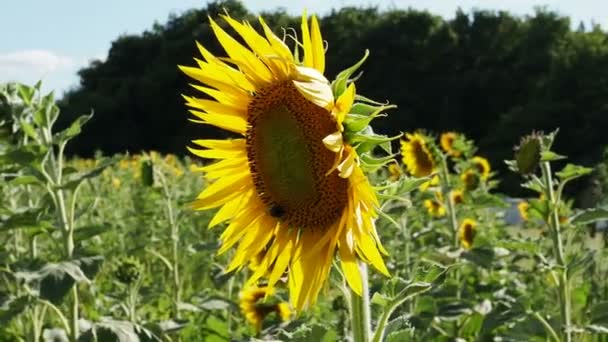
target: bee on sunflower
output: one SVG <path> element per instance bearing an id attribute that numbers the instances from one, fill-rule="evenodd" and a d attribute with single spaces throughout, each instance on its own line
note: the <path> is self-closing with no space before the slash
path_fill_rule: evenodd
<path id="1" fill-rule="evenodd" d="M 373 221 L 377 215 L 378 199 L 364 171 L 370 146 L 395 139 L 374 134 L 368 123 L 384 110 L 393 107 L 370 102 L 357 107 L 356 89 L 351 77 L 367 57 L 339 74 L 331 84 L 324 75 L 325 63 L 325 48 L 317 18 L 313 15 L 310 21 L 304 13 L 301 23 L 301 41 L 295 43 L 295 51 L 290 50 L 284 40 L 276 36 L 260 16 L 261 34 L 250 23 L 237 21 L 228 15 L 223 16 L 225 23 L 235 31 L 243 43 L 231 36 L 211 18 L 210 27 L 229 57 L 217 57 L 201 45 L 197 44 L 204 60 L 196 60 L 198 67 L 179 66 L 184 73 L 200 83 L 191 86 L 211 99 L 183 95 L 195 122 L 211 125 L 237 134 L 239 138 L 222 140 L 204 139 L 192 140 L 198 148 L 189 148 L 194 155 L 217 161 L 199 168 L 210 182 L 193 203 L 193 208 L 199 210 L 220 208 L 208 225 L 212 228 L 224 222 L 228 224 L 221 236 L 220 255 L 238 245 L 226 272 L 241 269 L 264 252 L 248 282 L 251 286 L 263 278 L 270 290 L 286 273 L 291 302 L 297 312 L 315 303 L 320 290 L 327 279 L 334 256 L 339 256 L 342 272 L 353 291 L 358 294 L 363 293 L 359 262 L 363 261 L 372 265 L 385 276 L 389 274 L 381 255 L 387 254 L 380 241 Z"/>

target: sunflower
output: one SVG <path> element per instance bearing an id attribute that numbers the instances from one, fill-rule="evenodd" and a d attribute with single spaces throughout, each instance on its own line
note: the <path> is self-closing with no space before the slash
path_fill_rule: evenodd
<path id="1" fill-rule="evenodd" d="M 470 191 L 476 189 L 479 185 L 480 181 L 480 177 L 478 173 L 472 170 L 468 170 L 463 173 L 462 173 L 460 177 L 463 183 L 464 183 L 464 187 L 465 189 Z"/>
<path id="2" fill-rule="evenodd" d="M 226 221 L 227 227 L 220 237 L 222 245 L 218 253 L 223 253 L 238 245 L 226 272 L 244 268 L 260 251 L 265 251 L 262 259 L 249 279 L 248 286 L 264 278 L 270 290 L 286 273 L 291 303 L 299 311 L 315 303 L 320 290 L 327 279 L 334 255 L 338 255 L 343 273 L 354 292 L 360 294 L 362 285 L 358 262 L 363 260 L 388 275 L 381 253 L 387 254 L 379 241 L 374 222 L 378 202 L 374 191 L 363 172 L 358 153 L 349 142 L 360 140 L 361 134 L 351 140 L 353 116 L 349 114 L 355 99 L 355 87 L 350 76 L 368 55 L 357 64 L 341 73 L 331 86 L 323 74 L 325 66 L 324 44 L 317 19 L 313 16 L 310 22 L 304 13 L 301 23 L 301 42 L 296 42 L 295 53 L 259 18 L 263 34 L 258 33 L 248 22 L 239 22 L 226 15 L 222 18 L 241 38 L 245 46 L 228 34 L 210 18 L 211 28 L 227 54 L 227 58 L 216 57 L 198 43 L 203 60 L 196 59 L 198 67 L 180 67 L 183 72 L 204 85 L 192 85 L 211 99 L 184 96 L 191 113 L 198 118 L 196 122 L 212 125 L 237 134 L 240 138 L 221 140 L 200 139 L 192 142 L 202 148 L 189 148 L 192 153 L 202 158 L 217 159 L 215 163 L 199 168 L 212 183 L 194 200 L 193 207 L 198 210 L 220 208 L 209 224 L 210 228 Z M 365 125 L 357 124 L 357 131 L 367 128 L 368 118 Z"/>
<path id="3" fill-rule="evenodd" d="M 518 203 L 517 208 L 518 206 L 518 211 L 520 216 L 523 221 L 527 221 L 529 220 L 529 216 L 528 211 L 530 205 L 529 204 L 527 201 L 522 201 Z"/>
<path id="4" fill-rule="evenodd" d="M 463 191 L 459 190 L 455 190 L 451 192 L 451 194 L 452 202 L 455 204 L 460 204 L 464 202 L 464 196 Z"/>
<path id="5" fill-rule="evenodd" d="M 291 310 L 288 304 L 284 302 L 274 303 L 265 303 L 263 299 L 274 294 L 272 290 L 266 287 L 260 287 L 254 286 L 242 290 L 240 294 L 239 306 L 247 321 L 255 328 L 258 333 L 261 331 L 264 318 L 273 313 L 274 313 L 283 321 L 288 321 L 291 317 Z"/>
<path id="6" fill-rule="evenodd" d="M 486 159 L 482 157 L 476 156 L 471 159 L 473 160 L 472 161 L 473 165 L 478 172 L 482 180 L 487 180 L 489 176 L 491 170 L 490 165 L 487 159 Z"/>
<path id="7" fill-rule="evenodd" d="M 454 143 L 458 137 L 457 133 L 451 132 L 446 132 L 441 134 L 440 139 L 440 144 L 443 150 L 449 155 L 454 157 L 458 157 L 461 155 L 461 151 L 458 150 L 454 148 Z"/>
<path id="8" fill-rule="evenodd" d="M 473 220 L 468 218 L 465 218 L 462 223 L 459 229 L 459 238 L 463 247 L 466 249 L 470 249 L 472 247 L 474 239 L 476 232 L 476 227 L 477 223 Z"/>
<path id="9" fill-rule="evenodd" d="M 403 163 L 405 164 L 408 171 L 415 177 L 422 177 L 430 175 L 435 170 L 435 164 L 431 153 L 426 144 L 425 137 L 419 133 L 410 134 L 406 132 L 406 139 L 401 139 L 401 151 Z"/>
<path id="10" fill-rule="evenodd" d="M 427 211 L 431 216 L 438 217 L 445 216 L 446 212 L 445 208 L 442 203 L 438 202 L 437 200 L 427 199 L 425 200 L 424 200 L 423 204 Z"/>

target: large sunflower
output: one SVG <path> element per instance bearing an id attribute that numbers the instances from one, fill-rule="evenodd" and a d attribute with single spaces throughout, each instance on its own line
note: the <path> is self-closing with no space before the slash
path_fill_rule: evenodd
<path id="1" fill-rule="evenodd" d="M 380 252 L 385 253 L 375 229 L 377 198 L 361 168 L 357 150 L 346 141 L 358 141 L 360 134 L 343 138 L 349 132 L 349 125 L 361 115 L 349 115 L 355 99 L 355 88 L 349 77 L 361 63 L 341 73 L 331 86 L 324 75 L 325 51 L 317 19 L 313 16 L 309 21 L 304 13 L 301 24 L 301 41 L 295 44 L 301 53 L 292 52 L 285 43 L 274 34 L 260 17 L 259 21 L 264 34 L 259 34 L 248 22 L 239 22 L 226 15 L 222 17 L 246 44 L 241 44 L 210 18 L 210 26 L 229 57 L 218 58 L 198 43 L 203 60 L 196 59 L 198 67 L 180 67 L 183 72 L 203 84 L 192 86 L 212 99 L 183 96 L 200 123 L 212 125 L 239 134 L 242 138 L 221 140 L 193 140 L 201 149 L 190 148 L 196 156 L 219 160 L 201 169 L 212 182 L 197 198 L 193 205 L 195 209 L 220 208 L 210 223 L 210 228 L 226 221 L 228 225 L 221 238 L 220 254 L 239 244 L 226 271 L 241 269 L 257 256 L 261 258 L 249 281 L 250 286 L 264 277 L 269 290 L 286 274 L 292 304 L 298 311 L 313 304 L 328 275 L 335 254 L 339 256 L 342 270 L 351 288 L 358 294 L 363 288 L 357 259 L 368 262 L 384 274 L 389 275 Z M 357 131 L 364 129 L 359 123 Z"/>

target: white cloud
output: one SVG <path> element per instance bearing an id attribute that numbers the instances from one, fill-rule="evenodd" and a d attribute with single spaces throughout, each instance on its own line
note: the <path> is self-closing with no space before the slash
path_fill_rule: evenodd
<path id="1" fill-rule="evenodd" d="M 75 63 L 73 59 L 66 56 L 62 56 L 47 50 L 25 50 L 5 53 L 0 53 L 0 77 L 5 78 L 13 78 L 19 75 L 36 75 L 39 77 L 45 76 L 50 73 L 73 67 Z"/>
<path id="2" fill-rule="evenodd" d="M 79 58 L 62 55 L 48 50 L 36 49 L 26 50 L 8 52 L 0 52 L 0 83 L 12 81 L 27 84 L 33 84 L 41 79 L 43 88 L 45 92 L 54 90 L 57 94 L 61 94 L 72 85 L 77 83 L 76 71 L 82 64 Z"/>

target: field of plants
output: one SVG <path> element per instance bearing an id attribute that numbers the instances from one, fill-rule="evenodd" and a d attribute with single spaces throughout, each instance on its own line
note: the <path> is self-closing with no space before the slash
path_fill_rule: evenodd
<path id="1" fill-rule="evenodd" d="M 580 209 L 568 195 L 580 179 L 593 175 L 601 188 L 608 177 L 605 163 L 590 168 L 573 164 L 554 147 L 560 132 L 531 132 L 514 146 L 512 159 L 504 161 L 530 196 L 522 199 L 509 198 L 496 190 L 501 178 L 471 140 L 461 133 L 417 130 L 390 137 L 374 133 L 369 123 L 396 109 L 394 105 L 372 101 L 356 92 L 357 72 L 370 53 L 366 50 L 361 61 L 339 73 L 332 83 L 325 78 L 325 47 L 316 17 L 301 16 L 301 35 L 279 39 L 260 17 L 263 35 L 245 21 L 240 22 L 225 14 L 222 20 L 239 36 L 237 41 L 211 18 L 209 27 L 229 57 L 217 57 L 199 43 L 198 67 L 179 65 L 181 72 L 199 83 L 190 84 L 205 97 L 182 95 L 194 121 L 230 132 L 239 138 L 213 139 L 192 136 L 191 158 L 152 152 L 83 158 L 66 155 L 66 150 L 95 114 L 82 115 L 61 129 L 54 128 L 64 117 L 51 94 L 41 94 L 40 83 L 33 86 L 11 83 L 0 86 L 0 341 L 245 341 L 249 340 L 386 342 L 420 341 L 608 341 L 608 257 L 607 210 L 600 199 Z"/>
<path id="2" fill-rule="evenodd" d="M 2 141 L 0 147 L 0 341 L 138 341 L 218 341 L 258 339 L 296 341 L 343 341 L 352 337 L 353 301 L 338 267 L 333 270 L 316 304 L 298 313 L 291 307 L 281 279 L 269 295 L 260 287 L 246 286 L 246 279 L 256 267 L 225 273 L 231 252 L 217 253 L 221 227 L 207 228 L 214 211 L 194 211 L 189 206 L 205 183 L 197 161 L 153 152 L 91 159 L 66 158 L 62 151 L 91 116 L 82 116 L 63 132 L 52 131 L 59 112 L 51 95 L 41 95 L 37 87 L 11 84 L 2 87 Z M 566 158 L 551 150 L 551 143 L 560 135 L 535 133 L 523 139 L 510 166 L 522 174 L 522 185 L 538 193 L 538 197 L 511 203 L 492 190 L 498 181 L 486 159 L 477 155 L 473 142 L 456 133 L 434 135 L 418 132 L 405 134 L 401 141 L 403 158 L 395 155 L 387 165 L 379 164 L 369 176 L 380 200 L 376 227 L 387 253 L 385 259 L 390 278 L 370 269 L 363 299 L 371 322 L 366 339 L 376 341 L 449 341 L 457 337 L 463 340 L 572 341 L 607 341 L 608 305 L 606 234 L 593 231 L 594 223 L 608 215 L 605 209 L 576 210 L 563 195 L 569 181 L 590 173 L 592 169 L 569 164 L 553 170 L 554 162 Z M 421 153 L 432 157 L 433 171 L 428 177 L 409 176 L 413 155 L 420 163 Z M 521 214 L 515 219 L 505 217 L 516 204 Z M 417 171 L 424 173 L 422 162 Z"/>

